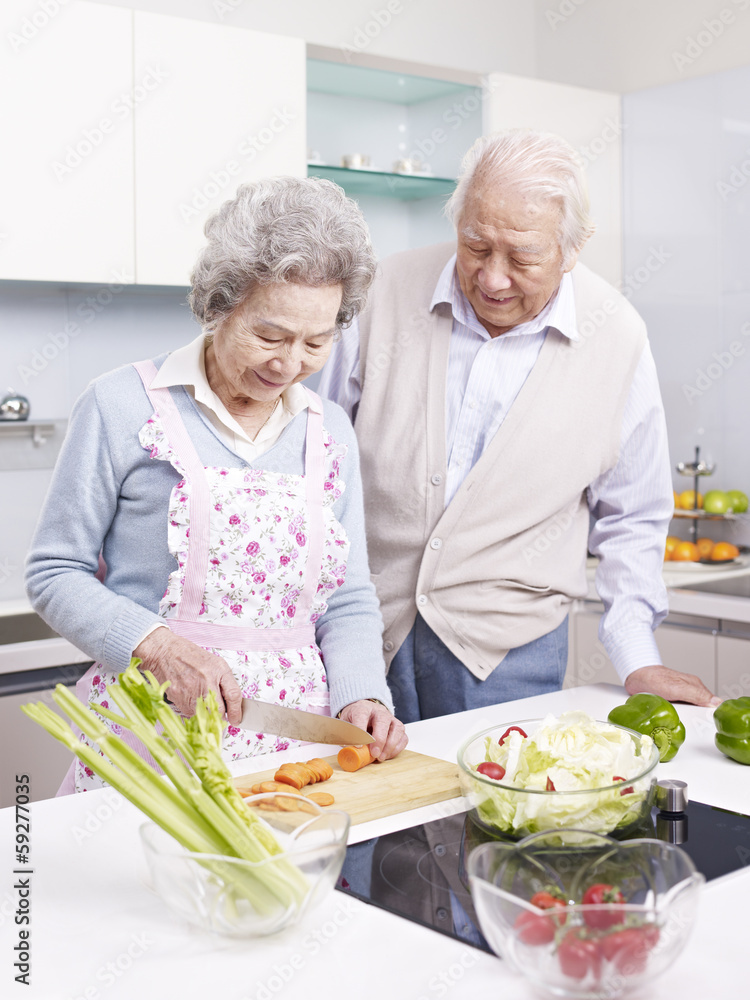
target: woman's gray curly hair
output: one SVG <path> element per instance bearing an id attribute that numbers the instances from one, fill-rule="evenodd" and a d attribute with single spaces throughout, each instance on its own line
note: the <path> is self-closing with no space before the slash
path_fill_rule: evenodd
<path id="1" fill-rule="evenodd" d="M 188 302 L 195 316 L 207 332 L 215 330 L 246 298 L 256 285 L 278 282 L 300 283 L 316 286 L 342 284 L 343 296 L 336 322 L 338 328 L 347 327 L 363 307 L 376 270 L 376 261 L 367 226 L 360 209 L 339 186 L 327 180 L 314 178 L 274 177 L 240 185 L 233 199 L 225 202 L 206 222 L 204 232 L 208 240 L 193 269 Z"/>

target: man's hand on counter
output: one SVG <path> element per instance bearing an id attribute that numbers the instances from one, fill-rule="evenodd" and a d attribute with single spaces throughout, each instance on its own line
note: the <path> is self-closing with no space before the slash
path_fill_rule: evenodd
<path id="1" fill-rule="evenodd" d="M 372 756 L 381 761 L 395 757 L 406 747 L 408 740 L 403 724 L 391 714 L 385 706 L 377 702 L 361 700 L 347 705 L 339 714 L 339 718 L 369 732 L 374 738 L 374 742 L 369 745 Z"/>
<path id="2" fill-rule="evenodd" d="M 645 692 L 659 695 L 669 701 L 686 703 L 709 707 L 714 707 L 721 703 L 721 699 L 713 695 L 697 676 L 677 671 L 661 665 L 641 667 L 633 672 L 626 678 L 624 685 L 628 695 Z"/>
<path id="3" fill-rule="evenodd" d="M 184 717 L 194 715 L 197 698 L 206 695 L 211 689 L 215 693 L 221 714 L 226 716 L 230 724 L 237 724 L 241 720 L 242 693 L 229 666 L 224 659 L 206 651 L 189 640 L 172 632 L 166 627 L 159 627 L 144 638 L 132 653 L 142 659 L 141 668 L 152 672 L 160 684 L 168 680 L 172 682 L 166 693 L 167 698 Z"/>

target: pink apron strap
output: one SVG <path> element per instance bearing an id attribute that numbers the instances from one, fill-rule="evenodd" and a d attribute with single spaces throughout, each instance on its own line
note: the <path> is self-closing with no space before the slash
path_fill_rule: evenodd
<path id="1" fill-rule="evenodd" d="M 325 540 L 324 501 L 325 451 L 323 441 L 323 413 L 321 398 L 311 390 L 304 386 L 309 398 L 307 418 L 305 461 L 305 484 L 308 519 L 308 553 L 304 586 L 298 602 L 296 616 L 299 621 L 309 621 L 318 587 Z"/>
<path id="2" fill-rule="evenodd" d="M 159 417 L 167 437 L 190 481 L 192 490 L 190 513 L 190 539 L 185 567 L 185 582 L 178 612 L 178 619 L 193 621 L 198 618 L 204 594 L 209 558 L 210 493 L 203 465 L 199 458 L 168 388 L 149 389 L 150 384 L 158 370 L 151 360 L 134 364 L 156 413 Z"/>

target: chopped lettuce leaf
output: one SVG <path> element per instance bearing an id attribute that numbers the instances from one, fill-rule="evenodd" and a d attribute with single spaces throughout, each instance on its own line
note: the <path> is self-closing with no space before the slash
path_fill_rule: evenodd
<path id="1" fill-rule="evenodd" d="M 611 724 L 597 722 L 585 713 L 575 711 L 544 718 L 536 732 L 526 738 L 514 730 L 501 746 L 495 738 L 486 738 L 485 759 L 504 766 L 506 775 L 496 786 L 483 781 L 477 806 L 480 817 L 489 825 L 509 832 L 525 834 L 564 827 L 606 832 L 628 825 L 639 818 L 651 783 L 650 776 L 632 784 L 632 792 L 623 795 L 621 783 L 611 787 L 614 778 L 631 779 L 642 773 L 650 760 L 653 742 L 649 736 L 634 738 L 627 732 Z M 556 792 L 592 793 L 571 795 L 528 795 L 513 790 L 545 791 L 548 779 L 552 780 Z"/>

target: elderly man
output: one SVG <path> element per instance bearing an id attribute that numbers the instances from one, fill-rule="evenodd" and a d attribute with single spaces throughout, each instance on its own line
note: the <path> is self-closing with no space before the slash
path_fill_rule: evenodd
<path id="1" fill-rule="evenodd" d="M 343 336 L 324 374 L 321 391 L 344 406 L 353 417 L 361 450 L 370 562 L 385 622 L 384 644 L 397 716 L 405 722 L 559 689 L 567 663 L 567 615 L 571 601 L 586 594 L 586 546 L 600 559 L 596 582 L 605 610 L 599 634 L 628 692 L 650 691 L 672 699 L 710 705 L 712 696 L 698 678 L 663 667 L 652 633 L 668 611 L 661 573 L 666 531 L 673 505 L 664 416 L 655 368 L 642 319 L 618 292 L 576 260 L 592 230 L 585 184 L 574 150 L 557 136 L 515 129 L 481 138 L 468 153 L 447 211 L 457 230 L 457 243 L 403 252 L 384 261 L 358 325 Z"/>

